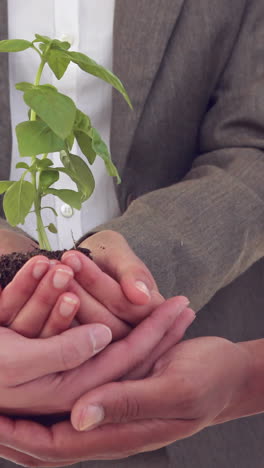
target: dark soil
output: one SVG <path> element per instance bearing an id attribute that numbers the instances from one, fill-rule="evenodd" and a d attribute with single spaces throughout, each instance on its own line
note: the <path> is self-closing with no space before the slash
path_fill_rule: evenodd
<path id="1" fill-rule="evenodd" d="M 44 255 L 51 259 L 60 260 L 63 254 L 67 250 L 49 251 L 38 249 L 26 253 L 16 252 L 6 255 L 0 256 L 0 286 L 3 288 L 12 281 L 15 275 L 20 269 L 28 260 L 34 256 L 39 255 Z M 92 259 L 91 252 L 89 249 L 81 248 L 75 249 L 83 253 Z"/>

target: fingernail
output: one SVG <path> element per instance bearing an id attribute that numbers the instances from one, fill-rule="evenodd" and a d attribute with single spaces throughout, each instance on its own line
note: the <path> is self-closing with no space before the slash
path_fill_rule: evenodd
<path id="1" fill-rule="evenodd" d="M 137 289 L 144 293 L 146 295 L 150 298 L 151 297 L 150 294 L 149 290 L 145 283 L 141 281 L 136 281 L 135 284 Z"/>
<path id="2" fill-rule="evenodd" d="M 190 302 L 186 297 L 182 296 L 181 299 L 180 305 L 179 303 L 177 307 L 178 310 L 178 314 L 181 314 L 186 308 L 190 303 Z"/>
<path id="3" fill-rule="evenodd" d="M 35 279 L 40 279 L 47 271 L 49 267 L 49 262 L 44 260 L 39 260 L 35 265 L 33 269 L 33 270 L 32 274 Z"/>
<path id="4" fill-rule="evenodd" d="M 89 405 L 84 411 L 80 422 L 79 429 L 81 431 L 85 431 L 89 430 L 93 428 L 101 422 L 103 421 L 104 417 L 104 410 L 102 406 L 96 405 Z"/>
<path id="5" fill-rule="evenodd" d="M 75 299 L 71 297 L 66 296 L 62 299 L 64 300 L 61 302 L 59 310 L 61 315 L 64 317 L 68 317 L 72 315 L 74 309 L 78 301 Z"/>
<path id="6" fill-rule="evenodd" d="M 61 289 L 65 287 L 71 278 L 73 278 L 73 275 L 71 271 L 60 268 L 61 269 L 57 269 L 53 277 L 53 284 L 54 288 L 59 289 Z"/>
<path id="7" fill-rule="evenodd" d="M 80 260 L 77 255 L 73 254 L 69 254 L 65 259 L 65 263 L 72 268 L 74 272 L 78 272 L 81 270 L 82 266 L 82 264 Z"/>
<path id="8" fill-rule="evenodd" d="M 91 325 L 89 331 L 91 339 L 92 339 L 93 345 L 94 354 L 98 353 L 103 349 L 111 342 L 112 338 L 112 333 L 110 329 L 106 326 L 102 324 L 97 324 L 95 325 Z"/>

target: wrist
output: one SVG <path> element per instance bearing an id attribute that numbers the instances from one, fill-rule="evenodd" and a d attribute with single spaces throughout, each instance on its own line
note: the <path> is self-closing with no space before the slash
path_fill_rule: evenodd
<path id="1" fill-rule="evenodd" d="M 229 402 L 220 414 L 215 419 L 212 423 L 212 425 L 221 423 L 259 413 L 264 411 L 264 368 L 263 364 L 264 354 L 264 340 L 257 340 L 255 341 L 236 343 L 235 345 L 240 354 L 240 367 L 234 370 L 239 370 L 240 378 L 237 388 L 235 389 Z M 261 348 L 262 354 L 262 358 L 260 361 L 259 348 Z"/>

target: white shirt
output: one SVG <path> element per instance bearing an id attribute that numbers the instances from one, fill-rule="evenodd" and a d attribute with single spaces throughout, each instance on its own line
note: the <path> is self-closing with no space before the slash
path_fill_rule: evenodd
<path id="1" fill-rule="evenodd" d="M 32 40 L 35 33 L 69 41 L 72 45 L 72 50 L 83 52 L 102 65 L 111 70 L 112 63 L 113 24 L 115 0 L 8 0 L 8 17 L 9 39 L 18 38 Z M 82 206 L 82 211 L 73 210 L 56 197 L 46 196 L 42 202 L 42 206 L 51 206 L 59 213 L 57 218 L 48 208 L 42 211 L 44 226 L 54 222 L 58 230 L 58 235 L 47 233 L 53 249 L 70 248 L 73 244 L 73 239 L 78 240 L 82 235 L 95 227 L 119 214 L 119 208 L 115 193 L 113 179 L 107 175 L 103 162 L 98 156 L 91 168 L 95 178 L 95 190 L 91 197 Z M 93 126 L 97 129 L 108 146 L 110 137 L 111 103 L 112 90 L 110 86 L 103 81 L 87 74 L 81 70 L 75 64 L 70 64 L 63 78 L 58 82 L 46 64 L 40 83 L 50 83 L 57 87 L 61 93 L 69 95 L 74 101 L 78 108 L 90 116 Z M 26 107 L 23 100 L 23 94 L 14 88 L 14 84 L 21 81 L 33 82 L 39 63 L 38 55 L 30 49 L 22 52 L 9 54 L 10 92 L 11 114 L 13 141 L 11 173 L 10 180 L 17 180 L 23 171 L 14 167 L 19 160 L 27 162 L 28 158 L 20 158 L 18 154 L 15 126 L 19 123 L 28 119 Z M 36 238 L 35 221 L 35 214 L 29 214 L 22 228 Z M 59 181 L 53 187 L 58 188 L 66 188 L 76 190 L 76 186 L 67 176 L 61 177 Z M 61 165 L 58 154 L 49 155 L 56 165 Z M 72 152 L 82 157 L 87 162 L 86 158 L 82 156 L 78 146 L 74 145 Z"/>

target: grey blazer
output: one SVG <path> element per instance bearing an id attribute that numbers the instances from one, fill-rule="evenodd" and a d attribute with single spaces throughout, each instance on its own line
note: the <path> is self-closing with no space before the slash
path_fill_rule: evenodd
<path id="1" fill-rule="evenodd" d="M 153 272 L 161 290 L 166 296 L 182 293 L 190 297 L 192 305 L 200 313 L 188 335 L 220 335 L 235 341 L 252 339 L 264 336 L 264 261 L 264 172 L 264 2 L 256 0 L 116 0 L 114 56 L 114 70 L 126 85 L 134 106 L 134 112 L 130 112 L 117 94 L 113 94 L 113 108 L 111 142 L 112 155 L 120 171 L 123 183 L 117 188 L 122 215 L 97 229 L 113 229 L 122 233 L 136 252 Z M 86 463 L 92 467 L 170 467 L 191 468 L 220 467 L 259 468 L 263 457 L 263 417 L 259 416 L 211 428 L 193 437 L 152 453 L 135 456 L 123 461 Z M 6 58 L 0 57 L 1 114 L 0 119 L 1 154 L 0 179 L 7 176 L 9 156 L 6 68 Z M 2 0 L 0 6 L 1 35 L 5 35 L 6 17 Z"/>

